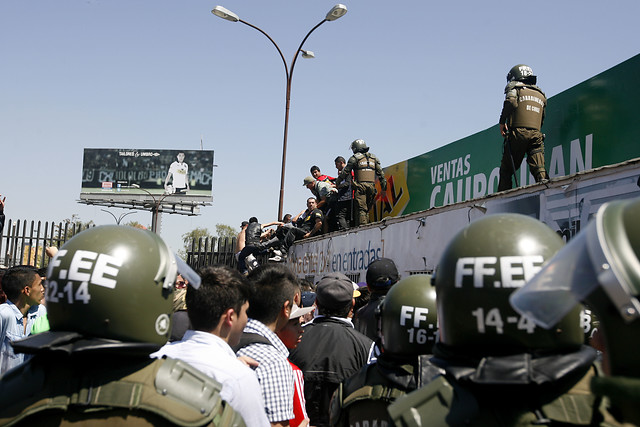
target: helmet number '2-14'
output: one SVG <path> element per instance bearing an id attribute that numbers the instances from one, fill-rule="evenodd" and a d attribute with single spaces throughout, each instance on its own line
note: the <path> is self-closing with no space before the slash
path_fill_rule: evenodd
<path id="1" fill-rule="evenodd" d="M 90 301 L 90 296 L 88 284 L 114 289 L 117 282 L 115 279 L 123 262 L 122 260 L 113 256 L 92 251 L 78 250 L 74 254 L 68 270 L 60 270 L 59 274 L 59 278 L 63 280 L 67 279 L 69 281 L 61 289 L 56 281 L 50 281 L 48 284 L 47 301 L 56 303 L 65 298 L 69 304 L 79 301 L 86 304 Z M 66 255 L 67 250 L 60 250 L 54 259 L 50 268 L 60 267 L 60 259 Z M 73 285 L 74 281 L 80 283 L 74 294 Z"/>

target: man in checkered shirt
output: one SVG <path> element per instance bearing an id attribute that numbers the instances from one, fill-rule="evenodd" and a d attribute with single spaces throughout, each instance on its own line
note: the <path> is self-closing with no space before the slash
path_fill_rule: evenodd
<path id="1" fill-rule="evenodd" d="M 272 426 L 289 426 L 289 420 L 294 419 L 293 406 L 294 384 L 293 370 L 287 359 L 289 352 L 276 333 L 287 324 L 293 304 L 299 304 L 300 290 L 296 277 L 286 266 L 279 264 L 268 264 L 252 271 L 248 277 L 254 286 L 254 293 L 250 300 L 248 312 L 249 319 L 237 352 L 237 356 L 247 356 L 256 360 L 259 364 L 255 371 L 261 387 L 265 403 L 265 411 Z"/>

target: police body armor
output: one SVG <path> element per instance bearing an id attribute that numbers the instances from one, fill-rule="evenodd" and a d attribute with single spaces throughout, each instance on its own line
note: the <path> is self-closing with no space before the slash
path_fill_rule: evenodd
<path id="1" fill-rule="evenodd" d="M 375 364 L 367 365 L 354 375 L 340 384 L 334 395 L 331 403 L 330 416 L 332 426 L 382 426 L 386 423 L 391 424 L 391 419 L 387 412 L 387 406 L 400 397 L 428 383 L 444 371 L 429 362 L 430 355 L 421 355 L 412 363 L 401 364 L 401 360 L 389 359 L 381 356 Z"/>
<path id="2" fill-rule="evenodd" d="M 519 128 L 519 127 L 531 129 L 540 130 L 542 125 L 544 110 L 546 106 L 546 98 L 541 89 L 534 85 L 528 85 L 518 82 L 507 93 L 508 97 L 513 95 L 516 99 L 514 111 L 511 114 L 509 121 L 509 128 Z M 510 89 L 508 84 L 507 89 Z"/>
<path id="3" fill-rule="evenodd" d="M 0 425 L 7 426 L 26 423 L 34 425 L 68 425 L 81 426 L 112 425 L 117 422 L 129 425 L 228 426 L 245 426 L 242 418 L 220 396 L 221 384 L 184 362 L 173 359 L 124 359 L 117 357 L 99 357 L 95 353 L 89 356 L 75 358 L 61 357 L 49 353 L 42 356 L 36 356 L 28 362 L 7 373 L 0 384 Z"/>
<path id="4" fill-rule="evenodd" d="M 375 182 L 376 157 L 372 154 L 368 153 L 361 153 L 360 152 L 353 154 L 357 162 L 354 169 L 355 179 L 358 182 Z"/>
<path id="5" fill-rule="evenodd" d="M 476 368 L 465 365 L 440 366 L 447 372 L 423 387 L 397 400 L 387 408 L 396 426 L 442 425 L 455 426 L 518 426 L 617 425 L 605 409 L 605 402 L 589 393 L 589 381 L 600 374 L 596 365 L 591 364 L 596 354 L 592 348 L 584 346 L 579 352 L 538 358 L 523 354 L 483 359 Z"/>

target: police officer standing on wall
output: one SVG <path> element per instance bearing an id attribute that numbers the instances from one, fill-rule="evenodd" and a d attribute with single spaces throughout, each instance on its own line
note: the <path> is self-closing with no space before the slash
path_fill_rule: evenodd
<path id="1" fill-rule="evenodd" d="M 93 426 L 134 425 L 245 426 L 243 420 L 220 396 L 221 384 L 182 361 L 168 358 L 152 359 L 148 356 L 166 343 L 169 336 L 174 286 L 178 272 L 189 280 L 190 286 L 200 286 L 199 277 L 185 264 L 176 258 L 164 241 L 154 233 L 125 226 L 114 225 L 91 228 L 75 236 L 63 246 L 49 264 L 46 297 L 51 330 L 13 343 L 14 351 L 35 355 L 28 361 L 6 372 L 0 379 L 0 425 L 54 425 Z"/>
<path id="2" fill-rule="evenodd" d="M 547 180 L 548 176 L 545 168 L 544 151 L 544 136 L 540 131 L 544 119 L 547 100 L 541 89 L 536 85 L 537 79 L 530 67 L 522 63 L 513 67 L 507 75 L 507 84 L 505 88 L 505 99 L 499 121 L 500 132 L 504 139 L 503 153 L 500 168 L 498 191 L 504 191 L 512 188 L 511 176 L 515 174 L 526 153 L 530 172 L 536 182 Z"/>
<path id="3" fill-rule="evenodd" d="M 369 211 L 373 205 L 377 191 L 375 185 L 376 176 L 378 176 L 381 185 L 382 191 L 386 191 L 387 186 L 387 182 L 379 160 L 375 155 L 369 152 L 369 148 L 363 139 L 357 139 L 351 143 L 350 147 L 353 152 L 346 165 L 339 174 L 338 179 L 343 180 L 353 170 L 355 174 L 353 184 L 356 190 L 354 199 L 356 203 L 356 226 L 369 223 Z"/>

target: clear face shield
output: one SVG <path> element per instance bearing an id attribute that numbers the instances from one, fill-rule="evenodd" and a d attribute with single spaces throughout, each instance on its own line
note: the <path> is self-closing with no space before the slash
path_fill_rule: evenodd
<path id="1" fill-rule="evenodd" d="M 521 314 L 531 318 L 539 326 L 549 329 L 559 322 L 574 306 L 582 301 L 600 285 L 626 321 L 630 321 L 640 316 L 640 304 L 631 294 L 617 263 L 611 262 L 613 258 L 603 237 L 602 222 L 602 211 L 597 218 L 593 221 L 561 250 L 523 287 L 510 295 L 510 302 L 514 309 Z"/>

